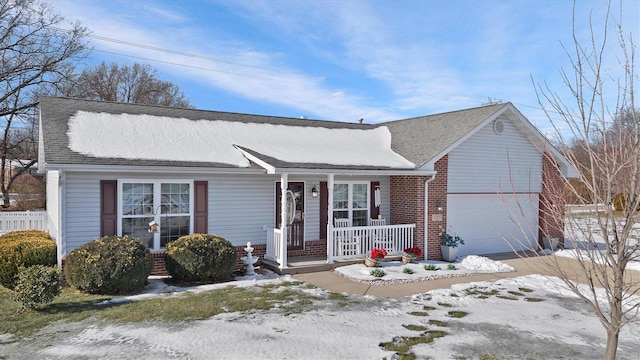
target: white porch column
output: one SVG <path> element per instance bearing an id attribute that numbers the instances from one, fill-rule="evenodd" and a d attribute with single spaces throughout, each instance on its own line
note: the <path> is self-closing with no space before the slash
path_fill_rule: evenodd
<path id="1" fill-rule="evenodd" d="M 334 178 L 334 174 L 328 174 L 327 189 L 328 198 L 327 221 L 327 264 L 334 264 L 333 257 L 334 250 L 333 227 L 333 198 Z"/>
<path id="2" fill-rule="evenodd" d="M 287 268 L 287 246 L 288 242 L 287 219 L 288 219 L 287 212 L 287 201 L 288 179 L 288 174 L 284 173 L 285 174 L 281 174 L 281 215 L 281 237 L 280 252 L 279 256 L 280 262 L 279 268 L 282 269 Z"/>

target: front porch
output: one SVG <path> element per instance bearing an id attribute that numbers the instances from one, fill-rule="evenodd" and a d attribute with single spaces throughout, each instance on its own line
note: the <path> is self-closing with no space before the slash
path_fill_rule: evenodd
<path id="1" fill-rule="evenodd" d="M 287 247 L 284 243 L 281 229 L 274 229 L 267 231 L 266 252 L 264 258 L 271 266 L 276 268 L 281 272 L 290 267 L 308 267 L 311 261 L 318 270 L 327 270 L 337 266 L 353 263 L 360 262 L 369 254 L 373 248 L 384 248 L 390 256 L 396 255 L 400 256 L 405 248 L 414 247 L 414 236 L 415 224 L 401 224 L 399 225 L 357 226 L 335 228 L 328 224 L 326 250 L 326 257 L 317 256 L 311 257 L 288 257 Z M 324 266 L 320 266 L 319 261 L 324 261 Z"/>

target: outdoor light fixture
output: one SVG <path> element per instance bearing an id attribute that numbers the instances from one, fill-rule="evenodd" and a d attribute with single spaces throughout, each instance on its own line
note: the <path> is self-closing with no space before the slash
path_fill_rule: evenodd
<path id="1" fill-rule="evenodd" d="M 435 206 L 436 206 L 436 210 L 439 212 L 442 212 L 443 211 L 443 207 L 441 203 L 439 202 L 437 202 Z"/>
<path id="2" fill-rule="evenodd" d="M 311 191 L 312 198 L 317 198 L 319 194 L 317 189 L 315 185 L 314 185 Z"/>

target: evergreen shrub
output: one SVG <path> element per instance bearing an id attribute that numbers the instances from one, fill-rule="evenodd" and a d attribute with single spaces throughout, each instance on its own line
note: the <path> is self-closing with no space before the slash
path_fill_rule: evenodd
<path id="1" fill-rule="evenodd" d="M 65 260 L 64 267 L 64 276 L 69 285 L 83 292 L 94 294 L 127 294 L 139 292 L 144 287 L 153 267 L 153 258 L 149 250 L 139 240 L 125 236 L 121 237 L 111 236 L 106 236 L 87 243 L 69 253 Z"/>
<path id="2" fill-rule="evenodd" d="M 219 235 L 213 234 L 193 234 L 180 237 L 167 245 L 165 260 L 167 270 L 174 280 L 181 281 L 209 281 L 214 282 L 227 280 L 235 268 L 237 261 L 237 253 L 235 247 L 228 241 Z"/>
<path id="3" fill-rule="evenodd" d="M 26 268 L 35 265 L 53 266 L 57 264 L 57 258 L 56 245 L 47 232 L 29 230 L 13 232 L 0 236 L 0 284 L 5 287 L 12 290 L 15 288 L 20 267 Z"/>
<path id="4" fill-rule="evenodd" d="M 57 266 L 34 265 L 27 268 L 21 268 L 18 277 L 17 283 L 15 287 L 14 298 L 15 301 L 22 303 L 23 309 L 35 309 L 42 305 L 50 302 L 61 293 L 61 276 Z"/>

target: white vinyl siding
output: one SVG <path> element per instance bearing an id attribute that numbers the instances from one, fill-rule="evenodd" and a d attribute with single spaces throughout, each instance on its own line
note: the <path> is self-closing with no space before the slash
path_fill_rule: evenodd
<path id="1" fill-rule="evenodd" d="M 250 240 L 253 244 L 263 244 L 266 240 L 266 230 L 275 227 L 275 185 L 276 177 L 266 176 L 260 176 L 224 175 L 209 180 L 208 190 L 209 194 L 208 215 L 209 221 L 208 225 L 209 231 L 220 235 L 238 247 L 244 245 Z"/>
<path id="2" fill-rule="evenodd" d="M 150 178 L 159 181 L 170 179 L 192 179 L 208 181 L 208 232 L 219 234 L 236 246 L 244 246 L 249 241 L 257 245 L 266 243 L 266 230 L 271 230 L 275 225 L 275 183 L 280 180 L 280 176 L 260 175 L 216 175 L 208 177 L 189 175 L 164 174 L 160 176 L 114 172 L 108 174 L 72 172 L 66 172 L 65 194 L 66 210 L 65 222 L 61 232 L 66 243 L 64 255 L 83 244 L 100 236 L 100 180 L 135 179 L 142 180 Z M 312 241 L 319 240 L 319 211 L 320 197 L 312 199 L 311 190 L 315 185 L 319 191 L 320 181 L 327 181 L 326 176 L 290 176 L 289 181 L 305 181 L 305 239 Z M 381 186 L 382 203 L 380 209 L 382 216 L 389 218 L 389 177 L 371 177 L 336 177 L 338 181 L 356 181 L 360 182 L 379 181 Z M 48 190 L 57 187 L 56 176 L 49 172 Z M 48 195 L 48 211 L 50 211 L 58 192 L 50 191 Z"/>
<path id="3" fill-rule="evenodd" d="M 448 162 L 448 193 L 536 193 L 541 192 L 542 155 L 526 137 L 506 118 L 501 118 L 504 125 L 504 131 L 500 134 L 496 134 L 493 130 L 493 123 L 488 124 L 449 153 Z"/>
<path id="4" fill-rule="evenodd" d="M 66 207 L 65 218 L 65 222 L 63 231 L 64 237 L 67 241 L 66 254 L 85 243 L 100 237 L 100 180 L 95 175 L 89 174 L 81 174 L 65 172 L 65 201 Z"/>

